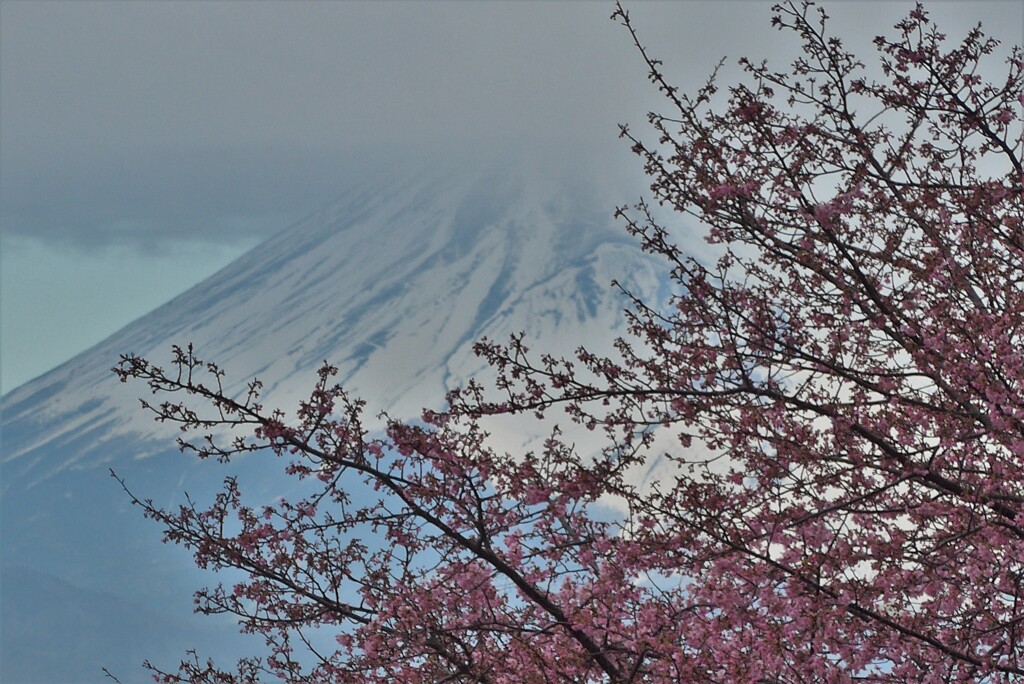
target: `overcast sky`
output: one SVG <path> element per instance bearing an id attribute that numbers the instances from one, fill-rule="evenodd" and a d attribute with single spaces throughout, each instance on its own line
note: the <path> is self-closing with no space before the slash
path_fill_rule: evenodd
<path id="1" fill-rule="evenodd" d="M 646 112 L 661 105 L 624 30 L 608 19 L 613 7 L 609 2 L 42 2 L 5 0 L 0 5 L 0 369 L 4 392 L 64 361 L 216 270 L 268 235 L 301 219 L 339 195 L 365 164 L 400 164 L 409 149 L 440 156 L 452 151 L 496 158 L 517 151 L 600 166 L 610 180 L 641 179 L 637 163 L 616 136 L 618 122 L 642 127 Z M 766 57 L 782 66 L 794 47 L 791 37 L 769 29 L 770 2 L 688 2 L 626 3 L 643 38 L 675 83 L 691 88 L 703 80 L 720 57 Z M 1007 43 L 1024 42 L 1024 2 L 974 1 L 930 5 L 938 24 L 955 37 L 979 21 Z M 909 3 L 825 3 L 838 33 L 867 58 L 872 36 L 884 31 L 909 10 Z"/>

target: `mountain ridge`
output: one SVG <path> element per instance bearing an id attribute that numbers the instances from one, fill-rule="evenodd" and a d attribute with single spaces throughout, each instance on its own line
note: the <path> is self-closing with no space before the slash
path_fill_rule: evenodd
<path id="1" fill-rule="evenodd" d="M 240 383 L 258 375 L 266 382 L 268 398 L 296 373 L 327 360 L 342 367 L 341 380 L 361 391 L 389 386 L 386 396 L 368 397 L 378 408 L 406 415 L 419 410 L 405 389 L 412 377 L 401 372 L 403 361 L 397 353 L 379 355 L 382 345 L 403 324 L 407 329 L 400 334 L 443 349 L 431 359 L 432 363 L 469 363 L 470 344 L 482 334 L 505 335 L 519 328 L 501 324 L 519 316 L 527 321 L 564 314 L 565 301 L 574 301 L 577 320 L 598 314 L 599 302 L 613 296 L 607 285 L 613 276 L 595 275 L 628 257 L 637 270 L 613 275 L 649 289 L 656 276 L 649 258 L 641 258 L 622 232 L 608 230 L 597 215 L 574 217 L 576 233 L 559 235 L 547 212 L 569 210 L 545 205 L 521 189 L 509 188 L 510 181 L 476 176 L 467 187 L 465 181 L 424 182 L 403 195 L 355 193 L 267 241 L 210 278 L 129 325 L 75 359 L 0 398 L 7 436 L 5 463 L 45 444 L 26 440 L 19 423 L 60 414 L 121 432 L 152 433 L 154 428 L 119 412 L 127 398 L 107 372 L 121 353 L 131 352 L 151 358 L 166 358 L 170 342 L 193 342 L 201 355 L 227 368 Z M 359 255 L 375 252 L 388 277 L 378 282 L 372 267 L 363 267 Z M 457 301 L 446 308 L 431 296 L 409 297 L 413 290 L 448 293 Z M 488 206 L 510 207 L 512 195 L 521 202 L 515 210 L 486 220 Z M 415 398 L 436 401 L 447 388 L 436 384 Z M 368 283 L 362 292 L 346 292 L 346 280 Z M 281 398 L 295 401 L 298 388 L 291 384 Z M 402 226 L 411 236 L 381 229 L 388 226 Z M 343 305 L 329 301 L 340 292 L 350 301 Z M 402 238 L 419 243 L 414 249 L 394 242 Z M 461 368 L 447 383 L 465 379 L 467 373 Z M 431 327 L 428 315 L 437 315 L 445 324 Z M 88 394 L 72 389 L 75 384 L 88 387 Z M 469 321 L 457 320 L 469 311 L 475 313 Z M 396 369 L 397 384 L 384 367 Z M 319 325 L 308 329 L 308 321 L 318 317 Z M 356 257 L 334 256 L 347 250 Z M 549 299 L 547 311 L 537 304 Z"/>
<path id="2" fill-rule="evenodd" d="M 197 355 L 226 369 L 230 391 L 240 391 L 254 375 L 265 383 L 264 405 L 292 407 L 311 388 L 317 367 L 326 360 L 339 367 L 341 384 L 368 401 L 370 415 L 382 410 L 397 418 L 415 418 L 423 407 L 439 408 L 446 390 L 487 369 L 471 348 L 482 335 L 498 340 L 520 330 L 548 352 L 569 355 L 579 344 L 611 339 L 624 329 L 626 298 L 609 286 L 613 277 L 652 302 L 663 297 L 662 264 L 640 250 L 612 219 L 606 196 L 581 183 L 573 189 L 545 172 L 518 168 L 407 173 L 382 183 L 376 176 L 349 190 L 338 201 L 262 243 L 208 279 L 66 363 L 0 398 L 3 444 L 0 530 L 4 540 L 3 565 L 29 568 L 16 583 L 3 583 L 4 602 L 40 592 L 39 605 L 52 608 L 33 629 L 49 620 L 65 634 L 67 616 L 43 599 L 46 584 L 32 577 L 54 578 L 92 596 L 114 594 L 167 616 L 168 624 L 191 620 L 188 592 L 211 579 L 194 568 L 184 550 L 160 546 L 158 529 L 135 512 L 107 470 L 113 466 L 139 495 L 169 506 L 180 502 L 186 490 L 201 500 L 217 491 L 225 470 L 176 452 L 174 426 L 155 423 L 137 404 L 146 387 L 120 383 L 110 370 L 122 353 L 134 353 L 165 364 L 172 343 L 194 343 Z M 246 472 L 254 496 L 279 496 L 283 484 L 275 462 L 251 458 L 235 468 Z M 141 640 L 137 658 L 179 658 L 189 643 Z M 4 673 L 36 668 L 40 679 L 67 673 L 25 662 L 5 645 L 0 645 Z M 109 616 L 111 636 L 126 623 Z M 2 643 L 24 643 L 30 636 L 14 634 Z M 227 654 L 234 648 L 228 640 L 216 647 Z M 81 630 L 95 630 L 83 616 Z"/>

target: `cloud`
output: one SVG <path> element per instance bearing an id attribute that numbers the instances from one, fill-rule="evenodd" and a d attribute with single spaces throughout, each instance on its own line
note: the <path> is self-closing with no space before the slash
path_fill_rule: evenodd
<path id="1" fill-rule="evenodd" d="M 80 245 L 201 237 L 229 240 L 240 232 L 267 233 L 329 201 L 358 165 L 398 163 L 407 148 L 432 149 L 440 156 L 466 150 L 496 159 L 524 148 L 543 150 L 554 158 L 566 158 L 600 138 L 613 145 L 617 113 L 608 111 L 608 94 L 601 88 L 615 59 L 598 48 L 615 34 L 621 53 L 629 47 L 598 5 L 522 5 L 494 3 L 300 3 L 6 3 L 3 9 L 0 193 L 5 231 Z"/>
<path id="2" fill-rule="evenodd" d="M 611 3 L 429 2 L 186 3 L 57 2 L 1 4 L 0 14 L 0 210 L 5 231 L 81 247 L 127 241 L 146 246 L 170 239 L 231 240 L 241 234 L 260 235 L 281 228 L 328 202 L 361 166 L 399 164 L 411 148 L 444 157 L 456 153 L 499 160 L 526 150 L 560 165 L 580 159 L 616 178 L 640 170 L 616 138 L 616 123 L 627 122 L 642 128 L 646 111 L 664 106 L 624 30 L 609 20 Z M 630 8 L 643 37 L 675 83 L 689 89 L 700 83 L 720 57 L 753 54 L 784 62 L 797 46 L 768 26 L 769 2 L 672 2 L 634 4 Z M 829 2 L 839 34 L 859 36 L 864 46 L 872 35 L 899 17 L 910 5 L 883 3 L 869 16 Z M 1020 23 L 1019 5 L 1007 3 L 942 3 L 934 9 L 962 25 L 984 17 L 995 30 Z"/>
<path id="3" fill-rule="evenodd" d="M 108 154 L 69 160 L 59 165 L 42 165 L 29 173 L 17 173 L 3 183 L 4 232 L 24 236 L 44 236 L 50 240 L 86 248 L 128 241 L 149 244 L 171 240 L 230 241 L 249 234 L 266 236 L 329 201 L 358 169 L 349 155 L 332 155 L 311 151 L 258 149 L 224 150 L 187 148 L 156 153 L 121 155 Z"/>

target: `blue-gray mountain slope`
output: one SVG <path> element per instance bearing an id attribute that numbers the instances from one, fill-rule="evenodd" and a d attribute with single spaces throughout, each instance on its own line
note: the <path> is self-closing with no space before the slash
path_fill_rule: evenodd
<path id="1" fill-rule="evenodd" d="M 350 188 L 337 203 L 273 237 L 204 282 L 128 326 L 95 347 L 0 399 L 2 430 L 2 632 L 0 636 L 1 681 L 97 681 L 105 664 L 125 682 L 146 679 L 138 665 L 145 657 L 169 667 L 197 644 L 228 658 L 242 650 L 231 622 L 191 616 L 191 590 L 212 580 L 193 568 L 185 550 L 161 546 L 159 528 L 139 516 L 107 472 L 112 466 L 138 494 L 165 505 L 181 501 L 185 490 L 201 499 L 215 491 L 227 472 L 216 464 L 198 463 L 176 451 L 172 427 L 156 424 L 137 407 L 145 387 L 120 384 L 109 370 L 125 352 L 166 362 L 171 344 L 193 342 L 201 358 L 218 362 L 239 385 L 258 375 L 267 387 L 267 403 L 289 405 L 307 391 L 324 359 L 340 367 L 343 381 L 377 410 L 411 418 L 424 406 L 438 406 L 445 390 L 482 369 L 470 346 L 483 334 L 496 339 L 524 329 L 539 347 L 566 354 L 581 343 L 610 338 L 624 326 L 624 298 L 608 285 L 613 278 L 653 299 L 660 296 L 659 264 L 644 254 L 612 219 L 610 199 L 582 185 L 570 187 L 536 170 L 515 169 L 403 175 Z M 266 464 L 246 461 L 253 495 L 276 496 L 283 485 Z"/>

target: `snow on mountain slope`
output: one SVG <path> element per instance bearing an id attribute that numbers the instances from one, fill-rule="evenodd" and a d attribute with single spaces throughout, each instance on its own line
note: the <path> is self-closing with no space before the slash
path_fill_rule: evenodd
<path id="1" fill-rule="evenodd" d="M 436 406 L 445 389 L 481 367 L 471 353 L 471 344 L 482 335 L 497 337 L 522 329 L 538 340 L 570 342 L 564 352 L 586 339 L 603 338 L 622 323 L 623 297 L 608 286 L 613 277 L 645 293 L 658 289 L 657 268 L 609 218 L 611 208 L 590 197 L 568 196 L 534 174 L 491 173 L 427 178 L 355 192 L 253 250 L 216 275 L 54 371 L 6 395 L 2 401 L 5 467 L 35 480 L 64 467 L 94 467 L 115 458 L 111 446 L 131 435 L 135 444 L 173 435 L 136 409 L 139 386 L 122 387 L 108 370 L 123 352 L 134 352 L 152 359 L 167 359 L 171 343 L 193 342 L 201 358 L 217 361 L 239 385 L 256 375 L 265 382 L 268 399 L 288 404 L 310 387 L 314 369 L 326 359 L 340 367 L 344 383 L 369 399 L 372 407 L 400 416 L 416 415 L 422 406 Z M 71 441 L 78 445 L 57 455 L 48 452 Z M 87 432 L 89 445 L 78 438 Z"/>
<path id="2" fill-rule="evenodd" d="M 225 471 L 176 453 L 173 426 L 157 424 L 137 406 L 143 385 L 121 385 L 109 370 L 127 351 L 166 363 L 171 344 L 193 342 L 200 358 L 218 362 L 239 389 L 254 375 L 264 380 L 266 405 L 289 405 L 307 392 L 324 359 L 340 367 L 343 384 L 368 401 L 370 415 L 384 409 L 396 417 L 413 417 L 425 406 L 439 407 L 445 390 L 484 369 L 470 348 L 480 336 L 501 338 L 524 329 L 536 348 L 566 354 L 583 342 L 609 341 L 623 327 L 625 299 L 608 285 L 613 278 L 653 300 L 660 298 L 662 264 L 643 253 L 610 217 L 614 201 L 587 183 L 570 183 L 546 171 L 517 164 L 510 168 L 469 168 L 400 173 L 384 180 L 376 176 L 350 189 L 335 204 L 265 242 L 201 284 L 140 319 L 68 363 L 0 398 L 2 490 L 0 494 L 4 606 L 36 607 L 32 620 L 5 616 L 0 652 L 0 677 L 97 681 L 101 663 L 141 662 L 147 656 L 166 665 L 177 661 L 188 646 L 190 590 L 212 580 L 193 568 L 184 550 L 160 546 L 158 529 L 134 511 L 106 470 L 113 466 L 138 494 L 165 505 L 180 501 L 185 490 L 201 498 L 216 490 Z M 126 647 L 120 635 L 137 630 L 138 619 L 113 606 L 98 616 L 99 597 L 111 596 L 161 616 L 149 635 Z M 92 654 L 70 669 L 27 654 L 53 653 L 45 635 L 87 639 L 67 650 Z M 271 496 L 282 486 L 272 463 L 245 463 L 256 494 Z M 241 651 L 231 623 L 222 623 L 223 642 L 204 636 L 204 643 L 222 656 Z M 142 679 L 142 671 L 115 672 L 125 682 Z M 61 587 L 61 602 L 51 599 L 53 586 Z"/>

